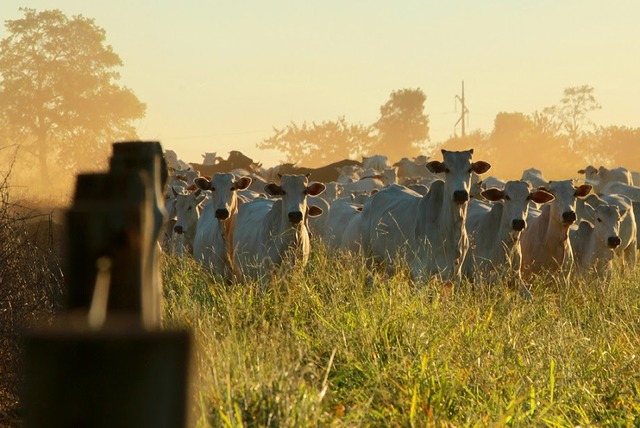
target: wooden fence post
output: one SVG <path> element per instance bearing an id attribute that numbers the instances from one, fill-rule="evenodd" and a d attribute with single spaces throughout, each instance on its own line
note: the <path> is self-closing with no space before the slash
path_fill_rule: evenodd
<path id="1" fill-rule="evenodd" d="M 160 328 L 162 288 L 158 263 L 157 242 L 164 215 L 161 190 L 167 178 L 160 143 L 128 142 L 115 144 L 110 172 L 78 175 L 74 202 L 66 214 L 65 274 L 66 290 L 65 313 L 57 318 L 53 326 L 40 327 L 29 332 L 25 339 L 25 372 L 24 401 L 26 410 L 25 427 L 74 427 L 81 426 L 104 427 L 183 427 L 187 422 L 189 371 L 192 338 L 189 331 L 167 331 Z"/>

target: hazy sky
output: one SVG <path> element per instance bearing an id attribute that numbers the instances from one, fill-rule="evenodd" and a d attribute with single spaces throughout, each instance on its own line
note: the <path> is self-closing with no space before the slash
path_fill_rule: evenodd
<path id="1" fill-rule="evenodd" d="M 394 90 L 419 87 L 427 94 L 426 112 L 430 117 L 432 142 L 440 142 L 452 135 L 457 117 L 454 100 L 464 79 L 470 129 L 492 130 L 494 117 L 500 111 L 530 113 L 559 102 L 564 88 L 586 84 L 595 87 L 595 96 L 604 108 L 591 116 L 597 124 L 640 127 L 640 0 L 533 0 L 359 1 L 337 0 L 307 1 L 250 0 L 217 1 L 45 0 L 29 1 L 1 0 L 0 17 L 4 20 L 22 17 L 17 7 L 24 6 L 40 10 L 57 8 L 69 16 L 82 13 L 107 31 L 107 42 L 123 60 L 121 83 L 131 88 L 148 107 L 146 118 L 137 123 L 140 138 L 160 140 L 165 148 L 175 149 L 183 160 L 197 162 L 204 151 L 216 151 L 225 157 L 230 149 L 240 150 L 270 166 L 283 156 L 256 149 L 256 143 L 272 134 L 272 129 L 293 122 L 335 120 L 343 114 L 350 123 L 372 124 L 378 117 L 380 107 Z M 7 36 L 3 25 L 0 37 Z"/>

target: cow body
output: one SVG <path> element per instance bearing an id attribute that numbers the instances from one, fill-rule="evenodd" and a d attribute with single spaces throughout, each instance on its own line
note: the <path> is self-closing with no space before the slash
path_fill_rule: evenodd
<path id="1" fill-rule="evenodd" d="M 319 215 L 319 208 L 307 205 L 307 195 L 318 196 L 324 189 L 324 184 L 316 182 L 309 185 L 307 176 L 302 175 L 283 175 L 279 186 L 273 183 L 268 184 L 265 190 L 272 196 L 281 198 L 276 200 L 259 199 L 243 204 L 238 214 L 235 234 L 233 238 L 234 258 L 236 273 L 241 278 L 264 281 L 270 271 L 288 261 L 288 265 L 306 264 L 310 253 L 310 241 L 306 216 Z"/>
<path id="2" fill-rule="evenodd" d="M 572 230 L 570 236 L 576 269 L 580 275 L 585 276 L 593 271 L 601 275 L 606 275 L 610 272 L 615 249 L 620 246 L 621 240 L 619 234 L 621 219 L 618 207 L 614 205 L 600 205 L 593 209 L 592 222 L 584 220 L 580 222 L 577 230 Z"/>
<path id="3" fill-rule="evenodd" d="M 591 185 L 586 184 L 576 188 L 570 180 L 551 181 L 547 189 L 555 198 L 552 203 L 543 206 L 538 217 L 531 219 L 527 228 L 522 232 L 521 243 L 523 256 L 522 265 L 523 275 L 525 279 L 535 275 L 560 272 L 567 280 L 573 264 L 573 256 L 570 242 L 568 238 L 569 228 L 576 220 L 576 197 L 585 197 L 592 189 Z"/>
<path id="4" fill-rule="evenodd" d="M 402 186 L 392 185 L 373 195 L 364 205 L 362 224 L 362 238 L 364 251 L 373 261 L 390 266 L 401 256 L 406 256 L 411 269 L 412 277 L 419 282 L 424 281 L 427 276 L 434 275 L 446 280 L 461 281 L 461 267 L 469 245 L 465 227 L 466 212 L 472 172 L 480 174 L 486 172 L 491 166 L 483 161 L 472 162 L 472 150 L 457 152 L 442 150 L 444 162 L 433 161 L 426 165 L 432 173 L 444 173 L 445 181 L 436 180 L 431 186 L 427 195 L 422 197 L 418 194 Z"/>
<path id="5" fill-rule="evenodd" d="M 211 200 L 203 209 L 198 221 L 193 253 L 195 260 L 216 274 L 229 281 L 232 277 L 232 245 L 238 208 L 240 204 L 237 192 L 246 189 L 252 181 L 249 177 L 243 177 L 239 179 L 228 173 L 216 173 L 210 181 L 205 178 L 196 179 L 196 183 L 199 188 L 211 192 Z"/>
<path id="6" fill-rule="evenodd" d="M 463 268 L 466 276 L 476 281 L 485 279 L 490 284 L 502 278 L 507 279 L 511 285 L 517 287 L 523 296 L 531 297 L 523 282 L 521 273 L 522 255 L 520 240 L 521 233 L 527 226 L 526 222 L 530 201 L 542 204 L 549 202 L 554 199 L 553 195 L 543 190 L 531 191 L 529 184 L 523 181 L 510 181 L 505 184 L 504 189 L 492 188 L 483 191 L 483 197 L 494 202 L 493 204 L 472 200 L 469 204 L 466 223 L 471 245 L 469 254 L 465 259 Z"/>

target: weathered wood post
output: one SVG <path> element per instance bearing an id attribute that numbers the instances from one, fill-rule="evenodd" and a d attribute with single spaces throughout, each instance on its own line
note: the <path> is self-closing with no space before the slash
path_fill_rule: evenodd
<path id="1" fill-rule="evenodd" d="M 162 331 L 160 323 L 162 290 L 157 255 L 157 240 L 164 215 L 161 200 L 161 188 L 166 180 L 166 167 L 162 167 L 162 150 L 159 143 L 129 142 L 115 144 L 109 173 L 83 174 L 78 176 L 73 204 L 66 213 L 65 274 L 66 296 L 64 313 L 52 326 L 30 331 L 25 340 L 25 376 L 24 397 L 27 427 L 125 426 L 138 427 L 182 427 L 187 423 L 188 369 L 190 357 L 191 337 L 189 331 Z"/>

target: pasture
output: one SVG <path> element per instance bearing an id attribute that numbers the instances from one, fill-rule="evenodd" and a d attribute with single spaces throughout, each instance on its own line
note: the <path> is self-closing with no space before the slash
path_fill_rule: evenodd
<path id="1" fill-rule="evenodd" d="M 164 256 L 165 326 L 188 326 L 194 329 L 197 344 L 193 378 L 192 421 L 195 426 L 514 426 L 640 426 L 640 268 L 626 272 L 617 264 L 610 280 L 574 279 L 570 283 L 532 284 L 533 300 L 527 301 L 501 283 L 473 290 L 466 284 L 455 294 L 446 293 L 435 281 L 417 290 L 404 274 L 367 280 L 367 270 L 360 256 L 328 252 L 321 244 L 315 244 L 307 267 L 275 275 L 272 283 L 263 289 L 253 283 L 228 285 L 207 274 L 193 260 Z"/>

